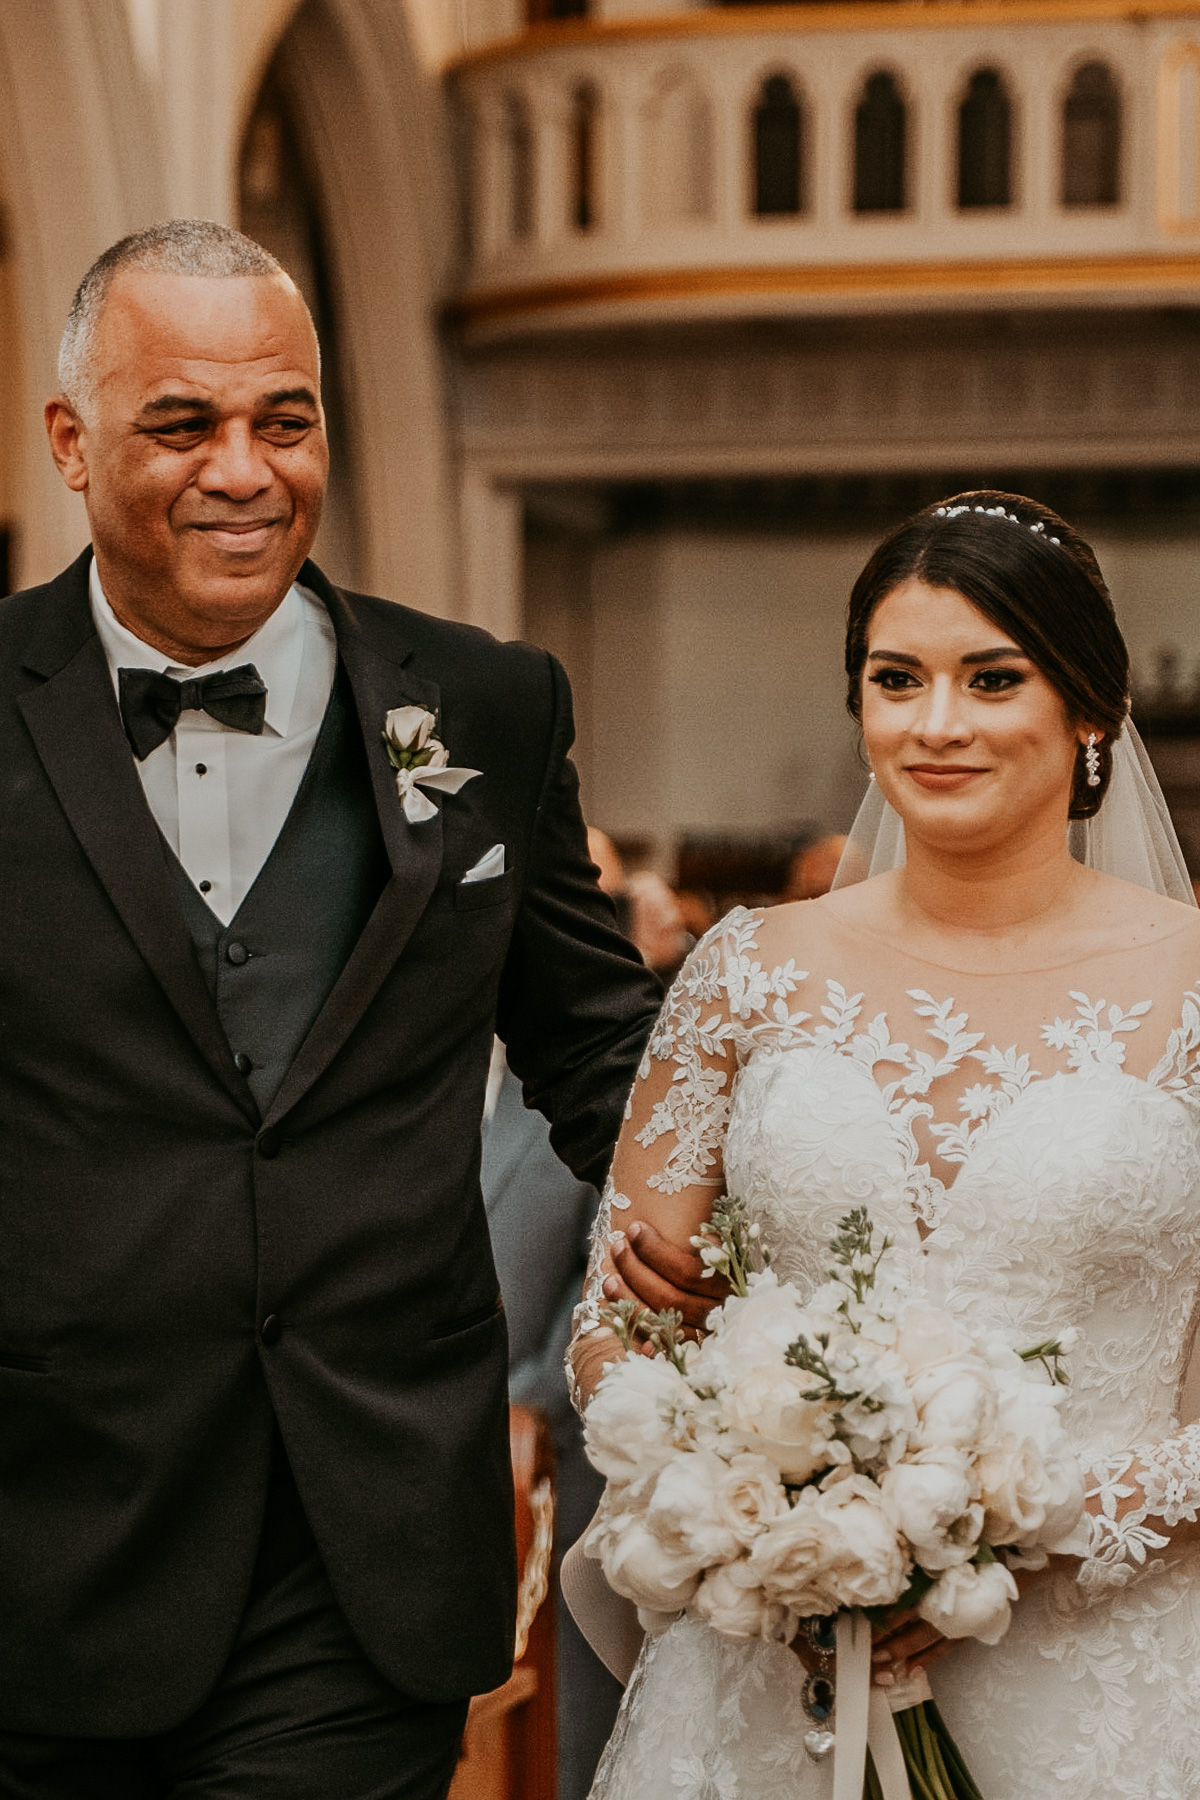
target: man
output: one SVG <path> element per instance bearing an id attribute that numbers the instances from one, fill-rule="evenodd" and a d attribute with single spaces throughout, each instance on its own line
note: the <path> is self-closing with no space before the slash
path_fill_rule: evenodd
<path id="1" fill-rule="evenodd" d="M 570 765 L 570 696 L 547 655 L 334 587 L 308 559 L 328 470 L 316 342 L 301 296 L 273 259 L 234 231 L 185 220 L 128 238 L 98 261 L 76 295 L 46 422 L 57 467 L 87 504 L 93 547 L 57 580 L 0 605 L 0 1501 L 0 1794 L 27 1800 L 435 1800 L 449 1785 L 468 1697 L 508 1675 L 513 1591 L 505 1330 L 479 1189 L 480 1120 L 493 1031 L 579 1178 L 601 1180 L 657 994 L 595 887 Z"/>

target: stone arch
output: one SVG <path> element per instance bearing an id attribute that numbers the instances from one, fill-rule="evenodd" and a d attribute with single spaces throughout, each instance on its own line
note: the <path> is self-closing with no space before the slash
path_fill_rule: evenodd
<path id="1" fill-rule="evenodd" d="M 2 151 L 7 211 L 4 254 L 9 259 L 19 347 L 15 486 L 16 581 L 23 586 L 50 578 L 88 542 L 83 502 L 63 486 L 49 457 L 41 422 L 41 402 L 52 391 L 57 344 L 73 291 L 86 268 L 109 243 L 167 213 L 167 182 L 162 158 L 146 154 L 146 144 L 161 141 L 153 94 L 137 61 L 124 0 L 95 0 L 85 8 L 70 0 L 39 0 L 37 7 L 0 7 L 0 108 L 6 124 Z"/>
<path id="2" fill-rule="evenodd" d="M 452 185 L 438 90 L 421 75 L 401 9 L 383 0 L 303 0 L 278 42 L 270 68 L 292 104 L 324 227 L 330 300 L 337 313 L 348 453 L 353 471 L 357 528 L 349 578 L 370 590 L 441 615 L 460 610 L 447 406 L 436 339 L 436 306 L 445 287 L 454 246 Z"/>

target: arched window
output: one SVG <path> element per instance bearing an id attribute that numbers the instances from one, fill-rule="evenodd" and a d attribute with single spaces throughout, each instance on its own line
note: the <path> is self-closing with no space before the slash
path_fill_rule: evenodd
<path id="1" fill-rule="evenodd" d="M 996 70 L 985 68 L 975 72 L 971 77 L 959 109 L 958 203 L 961 208 L 1008 206 L 1011 202 L 1011 108 L 1003 80 Z"/>
<path id="2" fill-rule="evenodd" d="M 649 217 L 665 222 L 689 222 L 711 217 L 713 199 L 713 129 L 710 102 L 694 80 L 686 71 L 673 71 L 661 80 L 646 112 L 645 208 Z"/>
<path id="3" fill-rule="evenodd" d="M 570 223 L 575 230 L 587 232 L 595 228 L 598 219 L 596 154 L 599 99 L 596 89 L 589 83 L 581 83 L 572 96 L 570 123 L 570 145 L 572 178 Z"/>
<path id="4" fill-rule="evenodd" d="M 1119 197 L 1121 118 L 1119 93 L 1111 69 L 1102 62 L 1089 62 L 1076 71 L 1064 101 L 1062 148 L 1062 199 L 1065 206 L 1092 206 L 1117 204 Z"/>
<path id="5" fill-rule="evenodd" d="M 784 74 L 769 77 L 763 82 L 753 116 L 754 188 L 754 213 L 759 216 L 797 215 L 803 210 L 802 153 L 803 149 L 801 108 L 791 81 Z"/>
<path id="6" fill-rule="evenodd" d="M 906 204 L 906 108 L 894 77 L 886 71 L 879 71 L 868 77 L 856 109 L 855 132 L 854 210 L 861 213 L 903 210 Z"/>
<path id="7" fill-rule="evenodd" d="M 526 23 L 533 24 L 548 20 L 586 16 L 588 9 L 587 0 L 526 0 L 525 11 Z"/>
<path id="8" fill-rule="evenodd" d="M 533 227 L 533 136 L 527 103 L 520 95 L 508 94 L 505 100 L 504 122 L 507 156 L 507 224 L 510 238 L 518 240 L 530 237 Z"/>

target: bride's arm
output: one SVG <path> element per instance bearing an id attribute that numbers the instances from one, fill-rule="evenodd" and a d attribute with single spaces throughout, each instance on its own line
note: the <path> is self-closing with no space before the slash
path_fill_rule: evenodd
<path id="1" fill-rule="evenodd" d="M 1079 1583 L 1086 1589 L 1100 1590 L 1127 1586 L 1160 1551 L 1200 1541 L 1200 1424 L 1192 1424 L 1171 1437 L 1097 1461 L 1089 1472 L 1087 1505 L 1091 1520 L 1092 1543 L 1080 1569 Z"/>
<path id="2" fill-rule="evenodd" d="M 1056 1569 L 1074 1575 L 1085 1592 L 1099 1595 L 1131 1584 L 1162 1551 L 1200 1543 L 1200 1426 L 1199 1422 L 1166 1439 L 1100 1460 L 1088 1471 L 1086 1503 L 1092 1543 L 1082 1558 L 1054 1556 L 1042 1574 L 1018 1573 L 1016 1578 L 1022 1593 Z M 894 1680 L 893 1669 L 925 1667 L 955 1647 L 913 1614 L 905 1614 L 877 1632 L 875 1680 L 886 1687 Z"/>
<path id="3" fill-rule="evenodd" d="M 731 1019 L 725 986 L 721 926 L 698 944 L 668 994 L 634 1084 L 595 1227 L 588 1276 L 568 1356 L 576 1406 L 586 1406 L 606 1365 L 622 1355 L 615 1336 L 600 1320 L 605 1281 L 614 1274 L 613 1247 L 634 1222 L 651 1227 L 680 1252 L 688 1251 L 691 1238 L 711 1216 L 714 1200 L 724 1192 L 723 1147 L 737 1058 L 738 1025 Z"/>

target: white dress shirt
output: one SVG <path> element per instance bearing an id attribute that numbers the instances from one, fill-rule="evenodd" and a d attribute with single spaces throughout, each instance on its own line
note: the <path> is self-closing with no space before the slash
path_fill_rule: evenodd
<path id="1" fill-rule="evenodd" d="M 327 610 L 314 594 L 295 583 L 260 630 L 238 649 L 200 667 L 176 665 L 117 621 L 107 600 L 93 559 L 89 578 L 93 618 L 118 692 L 120 667 L 151 669 L 181 681 L 253 663 L 267 687 L 264 730 L 259 736 L 231 729 L 202 711 L 184 710 L 169 737 L 143 760 L 135 762 L 153 816 L 178 859 L 212 911 L 226 924 L 230 923 L 270 853 L 298 792 L 328 704 L 336 667 L 336 641 Z"/>

